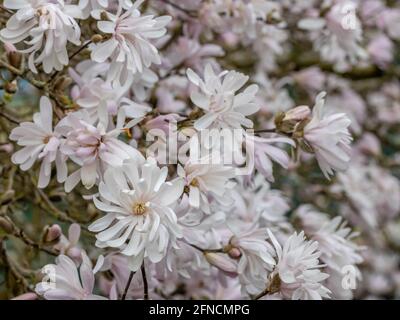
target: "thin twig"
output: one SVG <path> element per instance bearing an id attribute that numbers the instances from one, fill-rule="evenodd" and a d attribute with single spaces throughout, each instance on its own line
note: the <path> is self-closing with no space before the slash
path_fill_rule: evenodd
<path id="1" fill-rule="evenodd" d="M 0 9 L 12 15 L 14 14 L 14 12 L 6 8 L 2 5 L 0 3 Z"/>
<path id="2" fill-rule="evenodd" d="M 276 128 L 271 128 L 273 129 L 267 129 L 255 130 L 254 132 L 255 134 L 264 133 L 276 133 Z"/>
<path id="3" fill-rule="evenodd" d="M 21 122 L 10 115 L 1 110 L 0 111 L 0 116 L 4 117 L 4 118 L 13 123 L 19 125 L 20 123 Z"/>
<path id="4" fill-rule="evenodd" d="M 144 262 L 143 261 L 141 268 L 142 277 L 143 281 L 144 291 L 144 300 L 148 300 L 149 299 L 148 288 L 148 284 L 146 274 Z"/>
<path id="5" fill-rule="evenodd" d="M 257 300 L 258 300 L 268 294 L 269 294 L 269 291 L 267 287 L 266 289 L 264 289 L 261 293 L 257 295 L 252 299 Z"/>
<path id="6" fill-rule="evenodd" d="M 196 245 L 186 242 L 186 243 L 199 251 L 203 253 L 208 253 L 206 252 L 210 253 L 213 252 L 218 253 L 222 253 L 224 252 L 222 248 L 214 249 L 205 249 L 201 248 Z"/>
<path id="7" fill-rule="evenodd" d="M 125 300 L 132 280 L 135 273 L 134 271 L 131 271 L 123 294 L 121 300 Z"/>
<path id="8" fill-rule="evenodd" d="M 12 235 L 19 238 L 27 245 L 33 248 L 46 253 L 54 256 L 58 256 L 59 252 L 55 250 L 42 246 L 38 243 L 37 243 L 33 240 L 25 233 L 23 229 L 19 228 L 13 220 L 8 216 L 4 216 L 3 218 L 7 220 L 7 221 L 12 227 L 13 232 Z"/>

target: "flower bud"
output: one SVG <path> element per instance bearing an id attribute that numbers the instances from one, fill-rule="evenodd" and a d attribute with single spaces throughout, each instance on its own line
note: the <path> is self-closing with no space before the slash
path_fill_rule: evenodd
<path id="1" fill-rule="evenodd" d="M 311 112 L 310 108 L 308 106 L 302 105 L 304 106 L 299 106 L 292 109 L 286 112 L 283 121 L 301 121 L 306 119 L 310 116 Z"/>
<path id="2" fill-rule="evenodd" d="M 232 259 L 239 259 L 241 257 L 241 253 L 239 249 L 230 243 L 231 244 L 226 245 L 223 249 L 223 251 L 229 255 Z"/>
<path id="3" fill-rule="evenodd" d="M 306 106 L 299 106 L 286 112 L 281 112 L 276 115 L 274 120 L 276 128 L 281 132 L 286 133 L 292 133 L 296 130 L 299 123 L 308 122 L 309 117 L 311 113 L 310 107 Z"/>
<path id="4" fill-rule="evenodd" d="M 44 237 L 43 238 L 45 243 L 50 243 L 58 241 L 58 240 L 62 234 L 62 231 L 60 226 L 56 224 L 53 225 L 49 227 L 48 225 L 45 229 Z"/>
<path id="5" fill-rule="evenodd" d="M 103 36 L 99 34 L 96 34 L 92 36 L 91 41 L 96 44 L 97 43 L 101 42 L 103 40 Z"/>
<path id="6" fill-rule="evenodd" d="M 228 251 L 228 255 L 233 259 L 239 259 L 241 257 L 241 253 L 239 249 L 237 248 L 232 248 Z"/>
<path id="7" fill-rule="evenodd" d="M 217 253 L 213 252 L 205 252 L 204 255 L 207 261 L 212 265 L 223 271 L 229 275 L 230 276 L 236 276 L 237 274 L 237 267 L 235 263 L 224 254 Z"/>
<path id="8" fill-rule="evenodd" d="M 10 82 L 6 82 L 4 86 L 5 91 L 10 94 L 14 94 L 16 93 L 18 88 L 17 82 L 18 81 L 14 80 Z"/>
<path id="9" fill-rule="evenodd" d="M 16 68 L 20 68 L 22 61 L 22 54 L 19 52 L 17 50 L 13 44 L 9 43 L 5 43 L 4 46 L 9 64 Z"/>

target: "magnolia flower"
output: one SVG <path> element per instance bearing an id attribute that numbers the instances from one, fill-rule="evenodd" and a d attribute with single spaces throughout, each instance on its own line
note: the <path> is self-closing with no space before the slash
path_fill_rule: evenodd
<path id="1" fill-rule="evenodd" d="M 238 267 L 239 280 L 246 291 L 250 294 L 256 294 L 262 290 L 262 286 L 275 265 L 275 259 L 274 261 L 275 252 L 274 248 L 266 241 L 267 237 L 267 233 L 265 229 L 254 229 L 235 235 L 230 239 L 229 244 L 225 247 L 225 251 L 233 258 L 239 260 Z"/>
<path id="2" fill-rule="evenodd" d="M 168 70 L 172 70 L 178 66 L 182 66 L 189 67 L 195 70 L 203 70 L 205 63 L 213 57 L 220 57 L 224 55 L 223 49 L 219 46 L 215 44 L 201 44 L 197 41 L 186 36 L 178 38 L 176 44 L 171 46 L 168 51 L 163 62 L 163 66 Z"/>
<path id="3" fill-rule="evenodd" d="M 78 106 L 86 110 L 94 121 L 102 115 L 116 115 L 119 107 L 118 102 L 127 91 L 128 87 L 115 86 L 112 84 L 103 80 L 98 74 L 108 69 L 110 65 L 106 64 L 98 64 L 94 67 L 90 66 L 86 63 L 82 63 L 82 67 L 84 66 L 88 68 L 81 75 L 71 68 L 69 70 L 69 74 L 76 84 L 73 87 L 70 94 Z M 81 68 L 81 64 L 77 66 Z M 92 70 L 96 68 L 98 70 Z"/>
<path id="4" fill-rule="evenodd" d="M 357 6 L 356 2 L 352 1 L 339 1 L 330 7 L 329 11 L 323 17 L 308 17 L 300 20 L 298 24 L 299 28 L 313 32 L 311 37 L 314 41 L 314 47 L 320 52 L 323 59 L 334 64 L 335 69 L 339 71 L 347 70 L 349 66 L 366 59 L 368 55 L 366 51 L 361 45 L 363 38 L 363 32 L 361 23 L 356 14 Z"/>
<path id="5" fill-rule="evenodd" d="M 357 225 L 365 224 L 371 228 L 376 229 L 389 220 L 398 216 L 400 211 L 400 181 L 388 171 L 374 165 L 370 165 L 352 164 L 347 172 L 338 174 L 338 191 L 343 191 L 347 198 L 351 201 L 352 206 L 349 213 L 353 212 L 353 217 L 351 217 Z"/>
<path id="6" fill-rule="evenodd" d="M 340 273 L 345 265 L 346 266 L 359 264 L 363 262 L 363 257 L 359 254 L 362 248 L 352 241 L 352 239 L 360 234 L 352 232 L 351 228 L 347 227 L 347 223 L 342 217 L 337 216 L 330 220 L 326 214 L 314 210 L 313 207 L 307 205 L 303 205 L 296 210 L 296 215 L 299 215 L 306 233 L 310 239 L 318 242 L 321 253 L 320 260 L 326 264 L 330 268 Z"/>
<path id="7" fill-rule="evenodd" d="M 270 230 L 268 230 L 269 237 L 276 250 L 277 258 L 276 266 L 273 272 L 270 276 L 270 281 L 268 290 L 270 294 L 279 292 L 282 297 L 286 299 L 299 300 L 319 300 L 323 298 L 328 298 L 330 291 L 320 283 L 329 277 L 329 275 L 321 272 L 319 268 L 324 267 L 319 264 L 318 258 L 322 255 L 318 248 L 318 243 L 315 241 L 307 241 L 304 236 L 304 232 L 297 234 L 296 232 L 289 237 L 282 248 L 277 240 Z"/>
<path id="8" fill-rule="evenodd" d="M 171 17 L 165 16 L 154 18 L 152 15 L 142 16 L 138 8 L 144 0 L 137 0 L 128 11 L 123 12 L 120 3 L 116 16 L 107 12 L 108 21 L 98 21 L 98 27 L 103 33 L 110 34 L 111 38 L 102 43 L 98 44 L 93 47 L 91 56 L 92 60 L 100 63 L 105 62 L 109 57 L 111 60 L 111 65 L 108 74 L 108 80 L 125 81 L 127 77 L 128 73 L 141 73 L 153 63 L 157 64 L 161 63 L 157 48 L 148 39 L 156 39 L 162 37 L 166 32 L 165 26 L 169 23 Z"/>
<path id="9" fill-rule="evenodd" d="M 57 177 L 58 182 L 63 182 L 66 178 L 67 170 L 64 157 L 59 153 L 60 135 L 53 131 L 52 124 L 52 106 L 50 100 L 44 96 L 40 100 L 40 112 L 33 115 L 33 122 L 23 122 L 17 128 L 13 129 L 10 135 L 11 140 L 17 141 L 18 145 L 24 146 L 24 148 L 14 153 L 11 159 L 15 164 L 19 164 L 22 170 L 26 171 L 31 168 L 36 160 L 42 160 L 39 176 L 38 187 L 43 188 L 47 186 L 50 180 L 51 174 L 51 162 L 56 161 Z"/>
<path id="10" fill-rule="evenodd" d="M 122 166 L 117 168 L 109 168 L 104 175 L 104 181 L 100 182 L 99 189 L 100 199 L 94 197 L 94 203 L 99 210 L 107 212 L 105 216 L 90 225 L 89 230 L 97 233 L 97 246 L 118 248 L 122 254 L 129 257 L 129 266 L 132 271 L 139 270 L 145 257 L 154 263 L 159 262 L 166 254 L 169 245 L 175 246 L 176 239 L 182 237 L 182 233 L 178 224 L 176 215 L 170 206 L 182 195 L 184 184 L 183 179 L 176 179 L 170 182 L 166 182 L 168 171 L 167 167 L 160 169 L 152 158 L 146 161 L 142 158 L 135 161 L 131 159 L 125 160 Z"/>
<path id="11" fill-rule="evenodd" d="M 42 268 L 42 273 L 46 275 L 42 281 L 36 285 L 35 292 L 42 296 L 47 300 L 108 300 L 104 297 L 93 294 L 93 292 L 95 281 L 95 275 L 101 266 L 104 259 L 103 256 L 100 256 L 95 267 L 92 270 L 92 264 L 85 252 L 82 252 L 82 262 L 79 268 L 76 265 L 70 258 L 64 255 L 61 255 L 56 258 L 56 264 L 49 264 Z"/>
<path id="12" fill-rule="evenodd" d="M 236 91 L 240 90 L 250 77 L 235 71 L 225 71 L 217 75 L 214 72 L 211 65 L 207 64 L 205 68 L 204 77 L 204 81 L 191 69 L 186 70 L 188 79 L 200 89 L 200 92 L 191 92 L 191 98 L 192 102 L 204 111 L 205 115 L 195 121 L 194 126 L 197 130 L 205 129 L 210 127 L 223 128 L 230 128 L 253 127 L 253 122 L 245 117 L 258 111 L 259 107 L 255 104 L 255 96 L 258 90 L 258 85 L 249 85 L 243 92 L 236 94 Z"/>
<path id="13" fill-rule="evenodd" d="M 251 225 L 258 221 L 265 223 L 267 227 L 273 230 L 279 227 L 286 227 L 287 223 L 287 217 L 286 215 L 290 209 L 287 199 L 280 190 L 271 189 L 270 185 L 261 174 L 256 174 L 250 186 L 238 184 L 232 193 L 232 198 L 235 200 L 233 213 L 237 214 L 240 222 L 239 226 L 242 226 L 244 222 Z"/>
<path id="14" fill-rule="evenodd" d="M 193 162 L 189 160 L 185 165 L 185 167 L 178 166 L 178 175 L 184 179 L 186 186 L 184 191 L 188 193 L 189 203 L 192 207 L 201 208 L 205 213 L 210 213 L 209 198 L 210 195 L 216 199 L 223 202 L 227 190 L 232 188 L 235 184 L 230 179 L 234 177 L 234 172 L 233 168 L 226 166 L 222 164 L 204 163 Z"/>
<path id="15" fill-rule="evenodd" d="M 347 168 L 350 161 L 350 148 L 349 146 L 352 140 L 352 138 L 348 130 L 348 128 L 351 122 L 345 113 L 337 113 L 329 115 L 325 115 L 323 110 L 324 106 L 326 93 L 322 91 L 316 98 L 316 102 L 314 107 L 311 121 L 304 127 L 304 133 L 303 138 L 315 154 L 316 158 L 321 169 L 326 178 L 329 179 L 329 175 L 333 175 L 333 170 L 340 171 L 345 171 Z"/>
<path id="16" fill-rule="evenodd" d="M 134 118 L 139 118 L 144 116 L 147 112 L 151 111 L 151 108 L 137 103 L 127 98 L 127 93 L 131 87 L 136 96 L 141 102 L 145 97 L 144 86 L 152 81 L 157 81 L 157 76 L 147 69 L 142 73 L 140 77 L 129 77 L 123 87 L 115 83 L 108 82 L 103 79 L 110 67 L 109 63 L 94 63 L 86 59 L 76 67 L 77 71 L 71 68 L 69 70 L 70 75 L 76 83 L 71 92 L 72 97 L 80 107 L 88 111 L 90 118 L 94 121 L 101 117 L 101 121 L 106 122 L 109 115 L 120 115 L 122 109 L 125 117 Z"/>
<path id="17" fill-rule="evenodd" d="M 31 71 L 37 73 L 36 64 L 43 63 L 43 70 L 47 73 L 51 73 L 53 69 L 60 71 L 63 67 L 69 63 L 68 53 L 66 48 L 68 41 L 76 45 L 80 45 L 80 29 L 78 23 L 73 19 L 80 16 L 80 11 L 77 6 L 67 5 L 61 0 L 56 1 L 50 0 L 4 0 L 4 6 L 9 9 L 18 10 L 7 22 L 6 28 L 0 31 L 0 37 L 2 41 L 15 44 L 23 41 L 29 46 L 29 48 L 19 51 L 23 53 L 29 53 L 29 67 Z M 32 39 L 25 41 L 29 36 Z"/>
<path id="18" fill-rule="evenodd" d="M 77 164 L 82 167 L 74 172 L 66 179 L 65 188 L 67 192 L 71 191 L 80 181 L 88 189 L 94 186 L 99 179 L 101 179 L 104 169 L 110 166 L 121 166 L 124 159 L 134 159 L 142 156 L 135 148 L 118 139 L 119 134 L 122 132 L 123 128 L 117 128 L 107 132 L 104 126 L 100 123 L 96 126 L 92 125 L 88 117 L 83 114 L 72 113 L 59 124 L 60 130 L 64 133 L 65 141 L 61 147 L 61 151 Z M 131 127 L 127 124 L 127 128 Z"/>
<path id="19" fill-rule="evenodd" d="M 273 144 L 287 144 L 293 146 L 295 145 L 294 141 L 289 138 L 281 136 L 270 137 L 268 138 L 246 134 L 245 144 L 247 161 L 246 165 L 249 175 L 253 173 L 254 168 L 258 170 L 265 178 L 272 182 L 274 181 L 273 170 L 273 161 L 276 162 L 286 169 L 289 167 L 290 158 L 286 152 Z"/>
<path id="20" fill-rule="evenodd" d="M 130 271 L 128 267 L 128 257 L 114 252 L 109 254 L 105 257 L 104 262 L 100 270 L 102 272 L 106 271 L 110 274 L 111 273 L 113 278 L 110 282 L 109 277 L 105 276 L 101 278 L 102 283 L 100 285 L 111 297 L 114 289 L 117 297 L 123 294 L 130 275 Z M 136 272 L 132 279 L 131 284 L 127 293 L 127 297 L 133 297 L 136 299 L 143 298 L 143 289 L 142 276 L 141 272 Z"/>

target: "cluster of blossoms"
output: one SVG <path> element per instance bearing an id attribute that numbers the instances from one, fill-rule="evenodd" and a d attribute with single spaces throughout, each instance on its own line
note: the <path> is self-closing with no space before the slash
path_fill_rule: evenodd
<path id="1" fill-rule="evenodd" d="M 400 7 L 387 5 L 383 0 L 327 0 L 323 1 L 275 0 L 156 0 L 4 0 L 0 36 L 5 51 L 0 61 L 4 92 L 0 112 L 10 142 L 0 145 L 8 162 L 0 170 L 9 171 L 0 213 L 0 242 L 7 258 L 6 237 L 21 238 L 26 245 L 56 256 L 55 263 L 43 262 L 43 274 L 35 274 L 34 283 L 23 286 L 21 299 L 294 299 L 346 299 L 400 295 L 400 256 L 393 253 L 400 245 L 400 183 L 396 176 L 400 163 L 397 125 L 400 121 L 400 86 L 394 62 L 395 45 L 400 38 Z M 13 220 L 24 218 L 23 199 L 70 225 L 67 237 L 58 223 L 45 226 L 39 243 Z M 38 108 L 20 121 L 9 111 L 24 86 L 34 86 L 39 97 Z M 376 78 L 383 73 L 385 83 L 379 91 L 368 82 L 350 80 Z M 381 141 L 387 133 L 388 156 L 383 156 Z M 34 185 L 30 199 L 23 192 L 26 182 Z"/>

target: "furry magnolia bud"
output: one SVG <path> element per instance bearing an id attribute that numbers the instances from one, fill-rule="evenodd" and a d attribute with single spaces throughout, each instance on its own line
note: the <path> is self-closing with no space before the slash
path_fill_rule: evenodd
<path id="1" fill-rule="evenodd" d="M 55 224 L 51 226 L 47 226 L 44 233 L 43 240 L 45 243 L 49 243 L 58 241 L 58 240 L 62 234 L 62 231 L 60 226 L 56 224 Z"/>
<path id="2" fill-rule="evenodd" d="M 299 123 L 308 122 L 311 112 L 310 108 L 307 106 L 299 106 L 286 112 L 281 112 L 276 115 L 274 120 L 277 130 L 281 132 L 289 134 L 294 132 L 297 128 Z"/>
<path id="3" fill-rule="evenodd" d="M 18 52 L 16 48 L 13 44 L 9 43 L 5 43 L 4 46 L 4 48 L 6 52 L 7 59 L 10 65 L 11 65 L 14 67 L 19 69 L 21 65 L 22 61 L 22 54 L 19 52 Z"/>

